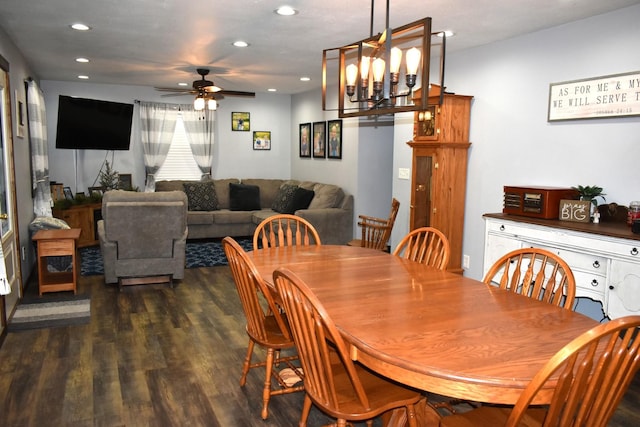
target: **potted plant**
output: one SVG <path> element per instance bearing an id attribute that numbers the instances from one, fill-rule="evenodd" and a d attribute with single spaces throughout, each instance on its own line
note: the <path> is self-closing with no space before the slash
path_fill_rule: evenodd
<path id="1" fill-rule="evenodd" d="M 604 202 L 606 202 L 605 195 L 603 192 L 603 188 L 595 185 L 591 186 L 586 186 L 579 185 L 571 188 L 577 191 L 581 200 L 590 201 L 591 203 L 591 215 L 593 218 L 593 215 L 597 209 L 598 204 L 597 199 L 601 197 Z"/>

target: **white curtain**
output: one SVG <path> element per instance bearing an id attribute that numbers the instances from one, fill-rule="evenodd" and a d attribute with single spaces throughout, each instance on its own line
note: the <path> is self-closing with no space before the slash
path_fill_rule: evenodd
<path id="1" fill-rule="evenodd" d="M 145 192 L 151 192 L 155 191 L 155 175 L 165 160 L 173 138 L 178 111 L 176 105 L 159 103 L 145 102 L 140 101 L 140 118 L 141 141 L 143 146 L 146 177 Z"/>
<path id="2" fill-rule="evenodd" d="M 52 200 L 51 197 L 48 164 L 48 152 L 46 122 L 45 106 L 43 93 L 34 80 L 28 81 L 27 98 L 27 105 L 29 136 L 31 149 L 32 169 L 32 188 L 35 192 L 34 205 L 34 212 L 36 216 L 52 217 L 51 204 Z"/>
<path id="3" fill-rule="evenodd" d="M 182 116 L 187 136 L 193 156 L 202 173 L 201 180 L 211 179 L 211 174 L 213 159 L 214 131 L 215 119 L 215 110 L 212 111 L 208 110 L 196 111 L 192 105 L 181 105 Z"/>

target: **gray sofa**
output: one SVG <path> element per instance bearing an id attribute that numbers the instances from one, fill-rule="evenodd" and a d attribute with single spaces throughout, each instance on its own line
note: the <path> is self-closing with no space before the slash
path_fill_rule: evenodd
<path id="1" fill-rule="evenodd" d="M 317 229 L 323 244 L 345 244 L 353 239 L 353 196 L 346 194 L 339 186 L 305 181 L 274 179 L 216 179 L 208 181 L 157 181 L 156 192 L 167 191 L 185 191 L 189 199 L 189 210 L 187 215 L 188 239 L 252 236 L 257 225 L 268 217 L 279 213 L 273 209 L 275 200 L 281 198 L 284 189 L 295 187 L 313 191 L 313 197 L 307 209 L 297 209 L 293 213 L 309 221 Z M 238 201 L 238 189 L 254 189 L 259 187 L 259 203 L 256 199 L 253 205 Z M 211 194 L 199 195 L 200 199 L 210 197 L 199 206 L 190 192 L 196 187 L 212 189 Z M 214 204 L 218 209 L 210 209 Z M 210 198 L 216 199 L 211 203 Z"/>

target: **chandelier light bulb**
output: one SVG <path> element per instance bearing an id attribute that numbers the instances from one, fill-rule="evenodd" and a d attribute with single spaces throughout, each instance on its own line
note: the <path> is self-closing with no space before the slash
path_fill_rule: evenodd
<path id="1" fill-rule="evenodd" d="M 399 73 L 400 66 L 402 58 L 402 53 L 401 49 L 397 47 L 393 47 L 391 50 L 390 59 L 390 73 L 395 74 Z"/>
<path id="2" fill-rule="evenodd" d="M 382 82 L 384 77 L 385 67 L 385 62 L 382 58 L 377 58 L 373 61 L 372 65 L 373 77 L 374 82 Z"/>
<path id="3" fill-rule="evenodd" d="M 370 57 L 362 57 L 360 68 L 361 78 L 363 83 L 367 81 L 368 80 L 370 63 Z"/>
<path id="4" fill-rule="evenodd" d="M 346 67 L 346 84 L 349 86 L 355 86 L 357 77 L 358 70 L 356 65 L 355 64 L 351 64 Z"/>
<path id="5" fill-rule="evenodd" d="M 409 75 L 416 75 L 420 61 L 421 53 L 417 48 L 413 47 L 407 51 L 406 57 L 407 73 Z"/>

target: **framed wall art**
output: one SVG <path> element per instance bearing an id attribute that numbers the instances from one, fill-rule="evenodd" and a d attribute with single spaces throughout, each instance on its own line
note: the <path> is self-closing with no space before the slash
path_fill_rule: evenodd
<path id="1" fill-rule="evenodd" d="M 231 121 L 232 131 L 250 131 L 250 112 L 232 112 Z"/>
<path id="2" fill-rule="evenodd" d="M 328 158 L 338 159 L 342 159 L 342 120 L 332 120 L 328 122 Z"/>
<path id="3" fill-rule="evenodd" d="M 19 138 L 24 138 L 25 132 L 25 123 L 26 119 L 25 110 L 25 102 L 23 98 L 19 94 L 18 90 L 15 91 L 16 113 L 16 136 Z"/>
<path id="4" fill-rule="evenodd" d="M 313 145 L 312 149 L 314 158 L 326 158 L 326 122 L 313 122 Z"/>
<path id="5" fill-rule="evenodd" d="M 74 200 L 74 196 L 72 191 L 70 187 L 64 187 L 63 190 L 64 195 L 66 200 Z"/>
<path id="6" fill-rule="evenodd" d="M 271 131 L 253 131 L 253 150 L 271 150 Z"/>
<path id="7" fill-rule="evenodd" d="M 311 123 L 304 123 L 299 125 L 299 156 L 305 158 L 311 157 L 311 145 L 310 141 L 311 129 Z"/>
<path id="8" fill-rule="evenodd" d="M 129 190 L 133 188 L 132 185 L 132 175 L 130 174 L 119 174 L 119 177 L 118 188 L 121 189 Z"/>

